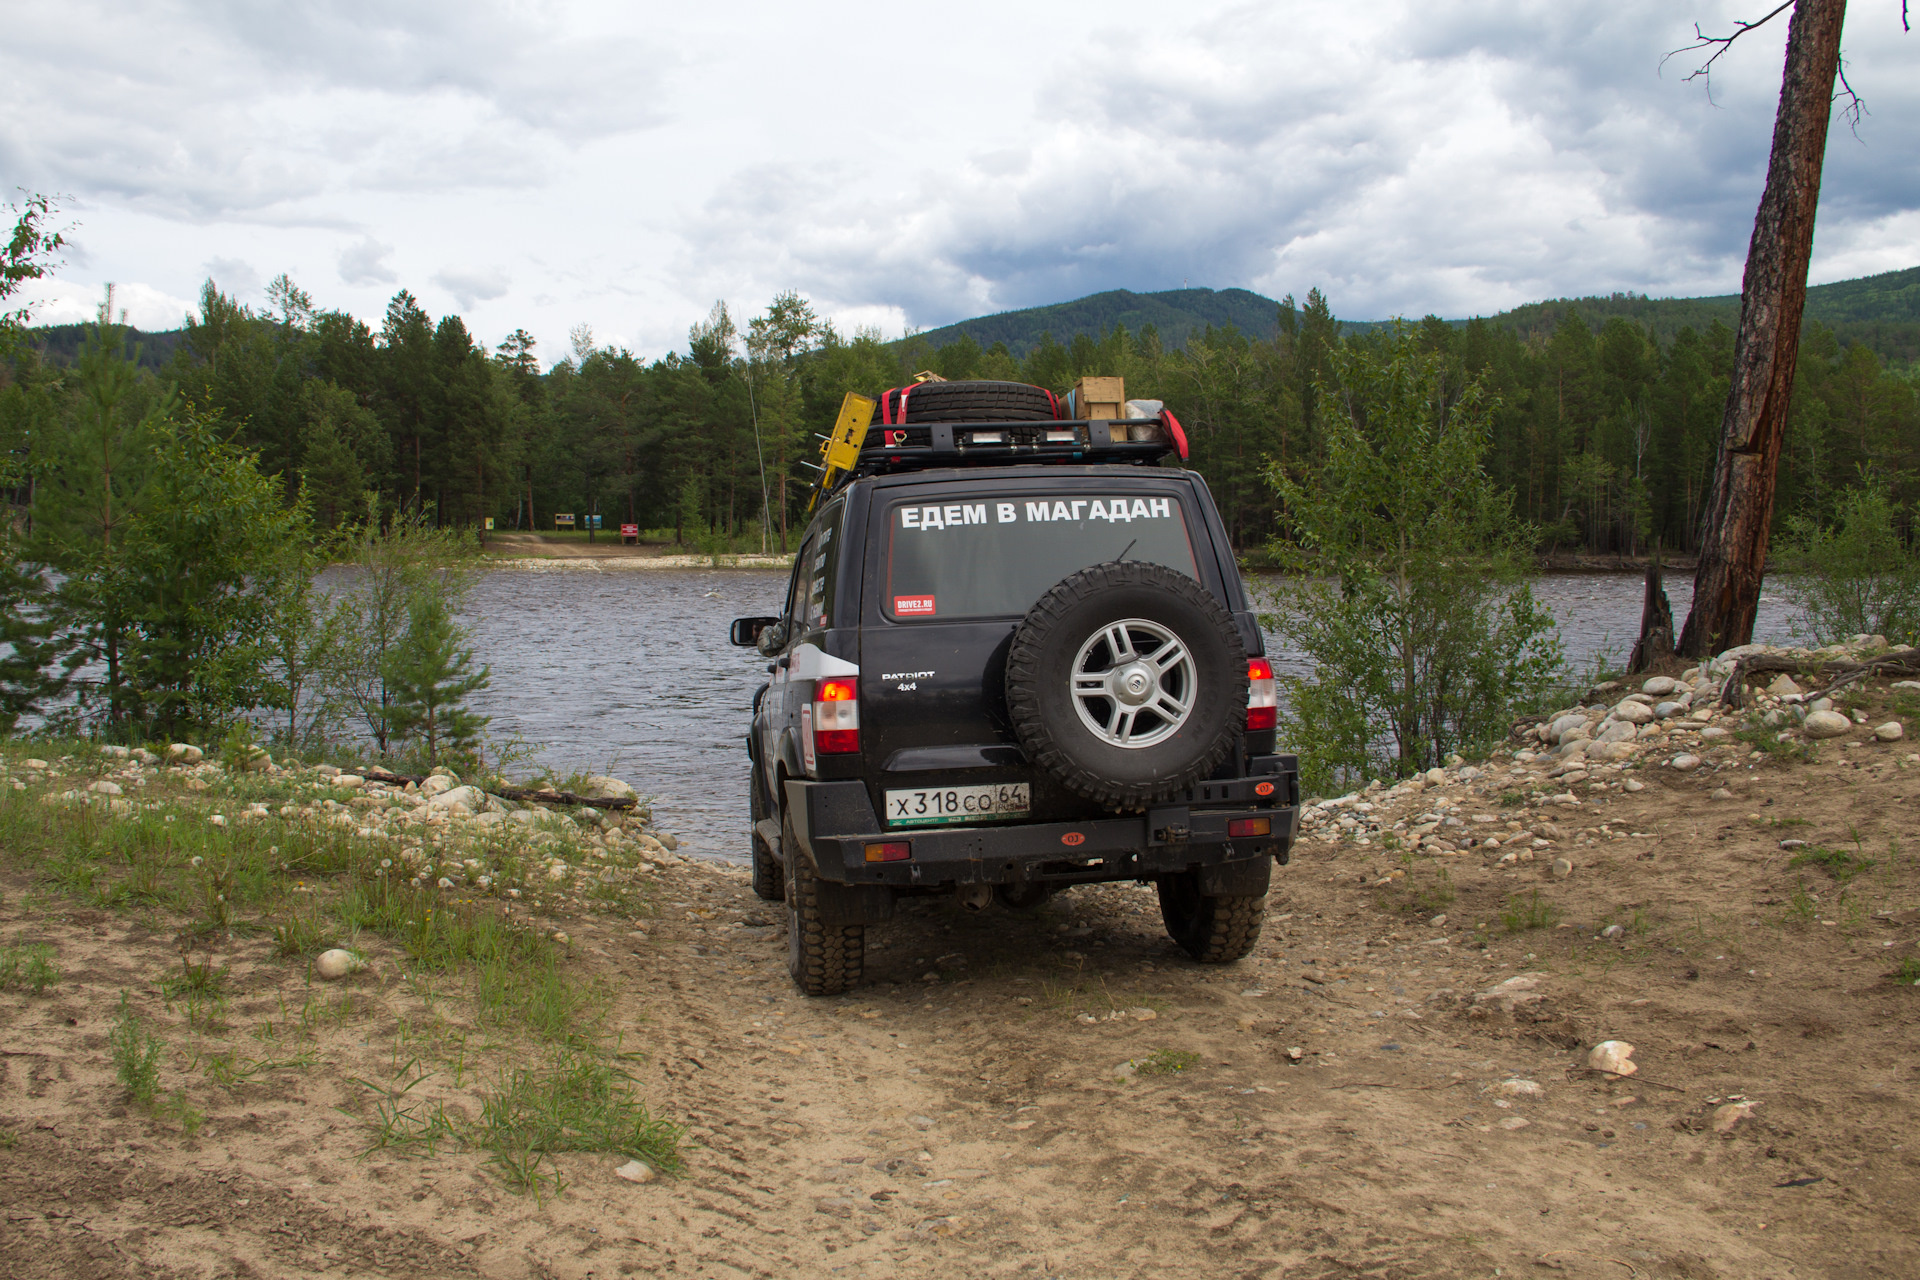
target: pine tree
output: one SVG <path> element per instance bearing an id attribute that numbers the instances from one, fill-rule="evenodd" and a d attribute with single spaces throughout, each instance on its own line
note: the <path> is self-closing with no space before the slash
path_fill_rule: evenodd
<path id="1" fill-rule="evenodd" d="M 407 633 L 382 670 L 392 699 L 384 711 L 389 733 L 395 738 L 415 737 L 423 741 L 430 762 L 438 764 L 443 751 L 469 751 L 490 719 L 465 709 L 466 697 L 490 685 L 490 668 L 472 669 L 472 649 L 459 647 L 465 635 L 449 615 L 442 594 L 428 587 L 417 592 L 410 602 Z"/>
<path id="2" fill-rule="evenodd" d="M 11 734 L 21 716 L 41 711 L 42 704 L 64 692 L 73 664 L 64 662 L 75 646 L 47 608 L 51 591 L 41 567 L 22 560 L 13 545 L 0 546 L 0 734 Z"/>

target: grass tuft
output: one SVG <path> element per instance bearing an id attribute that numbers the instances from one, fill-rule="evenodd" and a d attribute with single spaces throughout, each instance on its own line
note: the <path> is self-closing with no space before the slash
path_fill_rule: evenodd
<path id="1" fill-rule="evenodd" d="M 36 996 L 45 994 L 47 989 L 57 984 L 61 976 L 60 970 L 53 962 L 54 948 L 48 944 L 29 944 L 22 942 L 12 947 L 0 947 L 0 989 L 24 988 Z"/>
<path id="2" fill-rule="evenodd" d="M 1537 888 L 1524 900 L 1517 894 L 1510 895 L 1500 917 L 1506 932 L 1510 934 L 1539 929 L 1555 927 L 1562 915 L 1560 908 L 1543 900 Z"/>
<path id="3" fill-rule="evenodd" d="M 117 1017 L 109 1036 L 109 1044 L 118 1079 L 135 1101 L 144 1107 L 152 1105 L 158 1090 L 158 1068 L 163 1049 L 162 1043 L 148 1031 L 132 1009 L 127 995 L 123 992 Z"/>
<path id="4" fill-rule="evenodd" d="M 1199 1054 L 1190 1051 L 1163 1049 L 1134 1062 L 1136 1074 L 1154 1076 L 1173 1075 L 1190 1069 L 1200 1062 Z"/>

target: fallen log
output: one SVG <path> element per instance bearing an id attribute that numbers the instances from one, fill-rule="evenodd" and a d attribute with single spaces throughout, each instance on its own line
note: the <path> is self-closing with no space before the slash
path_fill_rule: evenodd
<path id="1" fill-rule="evenodd" d="M 638 806 L 637 798 L 610 799 L 581 796 L 571 792 L 546 789 L 528 789 L 500 786 L 477 788 L 489 794 L 513 801 L 587 806 L 607 810 L 631 810 Z M 392 785 L 423 784 L 427 776 L 398 774 L 376 768 L 368 768 L 359 775 L 371 780 Z"/>
<path id="2" fill-rule="evenodd" d="M 1830 659 L 1814 663 L 1806 659 L 1771 653 L 1754 654 L 1739 659 L 1725 683 L 1718 699 L 1722 704 L 1736 708 L 1746 705 L 1746 683 L 1754 676 L 1765 674 L 1807 674 L 1819 677 L 1833 677 L 1824 689 L 1802 692 L 1801 701 L 1807 701 L 1826 696 L 1853 683 L 1875 676 L 1920 676 L 1920 650 L 1908 650 L 1861 661 Z"/>

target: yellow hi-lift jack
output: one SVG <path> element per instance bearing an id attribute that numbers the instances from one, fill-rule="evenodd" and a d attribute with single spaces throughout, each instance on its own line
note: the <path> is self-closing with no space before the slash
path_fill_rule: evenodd
<path id="1" fill-rule="evenodd" d="M 877 405 L 876 399 L 849 392 L 845 397 L 832 433 L 824 442 L 819 477 L 807 503 L 806 512 L 811 513 L 825 494 L 831 492 L 841 475 L 856 464 Z"/>

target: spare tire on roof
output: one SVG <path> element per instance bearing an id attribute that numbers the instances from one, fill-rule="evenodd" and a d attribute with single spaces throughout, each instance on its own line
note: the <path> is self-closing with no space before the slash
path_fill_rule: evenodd
<path id="1" fill-rule="evenodd" d="M 1137 809 L 1168 799 L 1210 775 L 1231 750 L 1244 726 L 1248 689 L 1247 656 L 1231 614 L 1200 583 L 1166 566 L 1129 560 L 1095 565 L 1062 579 L 1033 606 L 1014 633 L 1006 665 L 1005 687 L 1009 718 L 1030 758 L 1070 792 L 1117 809 Z"/>
<path id="2" fill-rule="evenodd" d="M 1050 421 L 1056 417 L 1056 400 L 1043 388 L 1018 382 L 971 380 L 967 381 L 928 382 L 886 391 L 874 419 L 874 425 L 912 423 L 983 421 Z"/>

